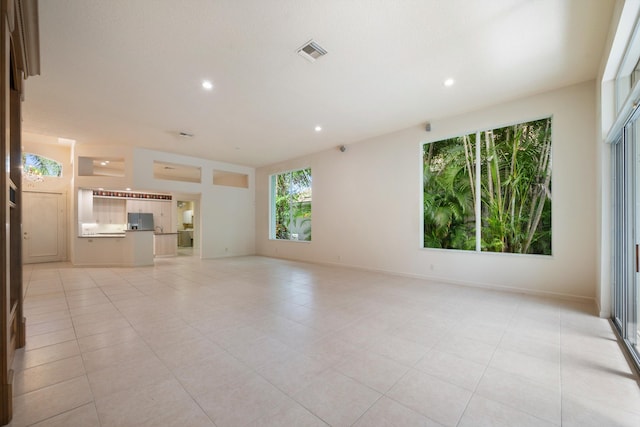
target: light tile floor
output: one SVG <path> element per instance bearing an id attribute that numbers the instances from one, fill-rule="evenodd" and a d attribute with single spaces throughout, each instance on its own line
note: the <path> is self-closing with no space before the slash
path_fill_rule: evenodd
<path id="1" fill-rule="evenodd" d="M 10 426 L 219 426 L 479 426 L 640 426 L 640 386 L 622 353 L 607 320 L 595 317 L 593 305 L 428 282 L 404 277 L 257 257 L 204 260 L 194 257 L 161 258 L 150 268 L 74 268 L 67 264 L 43 264 L 24 267 L 28 336 L 26 348 L 18 351 L 14 363 L 15 376 L 14 419 Z"/>

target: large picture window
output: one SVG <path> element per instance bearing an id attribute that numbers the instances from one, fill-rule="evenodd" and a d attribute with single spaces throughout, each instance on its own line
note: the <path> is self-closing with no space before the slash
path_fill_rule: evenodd
<path id="1" fill-rule="evenodd" d="M 312 180 L 311 169 L 307 168 L 283 173 L 271 176 L 271 238 L 278 239 L 311 241 L 311 213 L 312 191 Z"/>
<path id="2" fill-rule="evenodd" d="M 423 148 L 424 178 L 424 247 L 495 252 L 552 255 L 551 214 L 551 118 L 547 118 L 496 129 L 483 131 L 426 144 Z"/>

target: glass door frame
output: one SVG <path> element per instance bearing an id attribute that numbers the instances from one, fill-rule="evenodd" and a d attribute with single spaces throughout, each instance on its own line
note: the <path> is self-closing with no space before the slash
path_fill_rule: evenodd
<path id="1" fill-rule="evenodd" d="M 640 122 L 640 109 L 635 109 L 624 125 L 621 133 L 612 146 L 612 193 L 613 197 L 612 212 L 613 223 L 611 233 L 612 245 L 611 262 L 613 283 L 612 284 L 612 322 L 636 366 L 640 372 L 640 350 L 638 346 L 638 288 L 640 284 Z"/>

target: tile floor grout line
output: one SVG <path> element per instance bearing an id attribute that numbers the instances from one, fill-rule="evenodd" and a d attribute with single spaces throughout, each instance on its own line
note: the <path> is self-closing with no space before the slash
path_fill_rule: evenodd
<path id="1" fill-rule="evenodd" d="M 465 407 L 457 421 L 455 426 L 459 426 L 463 419 L 464 415 L 467 411 L 470 403 L 475 396 L 481 396 L 477 392 L 479 386 L 485 376 L 496 353 L 503 339 L 510 324 L 512 323 L 518 309 L 522 305 L 519 302 L 516 307 L 514 307 L 508 321 L 506 322 L 506 326 L 502 332 L 500 338 L 495 346 L 491 356 L 484 367 L 482 374 L 479 379 L 475 385 L 474 389 L 471 391 L 471 395 L 465 405 Z"/>
<path id="2" fill-rule="evenodd" d="M 153 310 L 157 311 L 162 305 L 171 310 L 171 314 L 193 330 L 198 332 L 207 342 L 212 342 L 228 355 L 246 367 L 251 372 L 278 390 L 284 395 L 292 399 L 297 405 L 325 422 L 322 418 L 296 400 L 261 374 L 258 367 L 252 368 L 253 364 L 248 364 L 239 359 L 226 348 L 217 343 L 210 334 L 202 332 L 187 321 L 188 310 L 192 307 L 199 307 L 198 298 L 216 298 L 221 296 L 228 301 L 217 307 L 226 307 L 230 310 L 226 310 L 230 315 L 235 308 L 240 313 L 246 313 L 239 317 L 244 319 L 243 324 L 250 326 L 268 321 L 271 317 L 282 317 L 293 323 L 283 322 L 283 328 L 277 327 L 263 331 L 265 336 L 274 340 L 275 350 L 280 347 L 280 344 L 297 352 L 302 348 L 311 348 L 306 346 L 305 332 L 310 332 L 313 328 L 297 320 L 280 315 L 276 309 L 279 303 L 284 304 L 286 299 L 281 296 L 288 294 L 282 291 L 280 282 L 291 282 L 287 277 L 291 277 L 281 262 L 275 261 L 271 264 L 265 259 L 254 257 L 248 257 L 230 262 L 222 263 L 215 262 L 207 263 L 201 261 L 197 263 L 173 264 L 165 264 L 162 269 L 138 271 L 128 270 L 104 269 L 114 275 L 130 286 L 134 287 L 144 295 L 140 298 L 154 302 L 154 308 L 150 309 L 149 313 L 154 319 Z M 530 379 L 528 374 L 517 369 L 513 371 L 511 364 L 497 365 L 503 358 L 498 356 L 498 350 L 504 350 L 501 345 L 514 345 L 511 349 L 521 355 L 532 357 L 543 361 L 553 356 L 554 348 L 536 345 L 546 343 L 548 339 L 554 338 L 554 328 L 548 329 L 548 312 L 545 308 L 551 308 L 553 313 L 560 316 L 560 360 L 552 363 L 558 363 L 560 376 L 560 422 L 566 417 L 571 417 L 572 409 L 568 409 L 564 404 L 563 396 L 570 384 L 563 384 L 562 375 L 566 368 L 568 362 L 571 369 L 576 367 L 564 358 L 564 345 L 567 341 L 567 327 L 569 323 L 586 327 L 591 323 L 580 323 L 581 319 L 570 317 L 573 312 L 580 314 L 585 312 L 582 306 L 575 310 L 565 304 L 555 304 L 537 299 L 524 297 L 518 298 L 501 298 L 501 294 L 477 292 L 470 290 L 471 296 L 438 288 L 436 291 L 438 296 L 437 303 L 432 306 L 436 314 L 450 306 L 451 299 L 455 297 L 465 297 L 466 307 L 471 309 L 470 303 L 476 295 L 488 295 L 485 306 L 488 310 L 481 309 L 476 312 L 478 319 L 496 320 L 499 316 L 490 315 L 490 310 L 507 310 L 513 301 L 517 302 L 517 307 L 510 314 L 507 326 L 502 329 L 499 340 L 494 344 L 488 360 L 482 368 L 482 373 L 479 379 L 474 385 L 471 395 L 464 404 L 464 408 L 457 422 L 459 426 L 467 413 L 469 413 L 470 403 L 475 396 L 481 396 L 478 392 L 480 384 L 487 375 L 490 367 L 514 376 L 514 378 L 521 378 L 546 388 L 548 373 L 553 373 L 553 370 L 543 372 L 543 376 Z M 318 280 L 311 290 L 315 292 L 316 298 L 321 302 L 319 312 L 322 317 L 348 310 L 354 310 L 361 315 L 354 319 L 344 316 L 348 323 L 336 323 L 339 327 L 317 337 L 312 342 L 328 339 L 342 339 L 348 336 L 358 340 L 362 339 L 355 335 L 358 329 L 357 322 L 370 322 L 375 318 L 374 311 L 376 307 L 376 303 L 370 304 L 369 299 L 374 302 L 376 298 L 384 300 L 386 292 L 376 289 L 377 296 L 373 298 L 367 292 L 366 282 L 370 280 L 362 276 L 354 281 L 351 275 L 345 277 L 341 284 L 337 278 L 343 271 L 337 271 L 319 268 L 308 273 L 315 275 L 314 280 Z M 138 297 L 132 296 L 120 298 L 116 295 L 122 294 L 117 287 L 110 288 L 109 278 L 108 274 L 102 275 L 102 272 L 87 272 L 93 282 L 99 281 L 101 285 L 97 286 L 112 308 L 120 314 L 135 334 L 157 358 L 160 354 L 150 342 L 143 338 L 139 331 L 132 325 L 137 324 L 130 315 L 140 311 L 142 300 L 134 303 L 127 303 Z M 368 413 L 385 397 L 398 404 L 399 406 L 393 405 L 394 410 L 402 411 L 402 407 L 413 411 L 431 420 L 426 414 L 432 412 L 420 405 L 418 406 L 428 412 L 414 410 L 404 404 L 389 397 L 388 393 L 404 378 L 416 369 L 428 376 L 434 377 L 427 372 L 422 371 L 415 367 L 427 356 L 435 351 L 437 345 L 430 345 L 427 351 L 419 356 L 416 361 L 408 364 L 407 371 L 401 376 L 382 394 L 349 375 L 341 374 L 352 381 L 380 394 L 372 404 L 360 414 L 355 423 Z M 394 300 L 394 308 L 404 301 L 410 301 L 415 296 L 422 300 L 424 295 L 434 295 L 429 293 L 434 288 L 428 287 L 419 287 L 420 283 L 412 283 L 405 280 L 404 284 L 411 283 L 407 286 L 398 288 L 398 292 L 392 292 L 400 297 Z M 544 422 L 549 422 L 546 418 L 539 417 L 545 414 L 547 410 L 539 410 L 507 399 L 510 403 L 503 403 L 503 399 L 496 400 L 490 399 L 490 401 L 500 405 L 507 411 L 515 415 L 519 412 L 523 416 L 527 415 Z M 536 326 L 534 322 L 538 320 L 542 321 L 540 329 L 535 328 L 530 341 L 511 341 L 510 338 L 517 338 L 517 336 L 512 336 L 510 328 L 531 325 Z M 367 340 L 361 351 L 383 359 L 389 360 L 406 367 L 405 363 L 398 362 L 384 354 L 379 354 L 371 349 L 374 345 L 373 340 Z M 225 291 L 220 291 L 219 283 L 232 283 L 224 281 L 228 279 L 218 279 L 222 270 L 226 278 L 233 276 L 234 272 L 243 272 L 243 276 L 238 280 L 234 279 L 231 287 Z M 70 312 L 70 302 L 68 290 L 64 283 L 70 275 L 61 269 L 57 269 L 56 273 L 62 280 L 62 290 L 65 297 L 65 305 Z M 179 380 L 173 370 L 169 369 L 165 361 L 160 359 L 161 364 L 168 370 L 192 401 L 195 401 L 199 411 L 205 411 L 195 400 L 194 396 L 186 390 L 184 383 Z M 161 282 L 157 281 L 157 277 L 171 271 L 181 273 L 171 277 L 177 280 L 173 286 L 167 285 L 167 281 Z M 157 284 L 163 286 L 159 293 L 154 293 L 152 287 L 145 286 L 143 277 L 152 280 L 156 280 Z M 295 328 L 294 323 L 310 329 L 300 329 L 301 338 L 295 333 L 287 333 L 287 327 Z M 176 298 L 185 298 L 186 305 L 179 307 L 171 307 L 171 301 Z M 402 350 L 403 357 L 411 356 L 417 347 L 410 346 Z M 75 339 L 67 341 L 79 344 L 78 331 L 76 324 L 72 322 Z M 453 326 L 448 328 L 448 334 L 437 336 L 437 342 L 440 343 L 453 332 Z M 239 331 L 238 337 L 242 343 L 243 337 L 254 336 L 248 331 Z M 307 309 L 313 309 L 314 305 L 309 301 L 301 297 L 298 301 L 303 301 L 310 305 L 301 305 Z M 587 401 L 600 398 L 600 394 L 591 394 L 584 397 Z M 37 276 L 29 276 L 33 278 L 46 278 L 49 274 L 45 268 L 42 273 Z M 260 316 L 252 318 L 249 314 L 251 310 L 260 310 Z M 408 313 L 414 312 L 417 304 L 411 303 L 407 307 Z M 385 288 L 394 291 L 394 282 L 385 283 Z M 405 328 L 409 322 L 406 317 L 401 316 L 396 319 L 404 320 L 403 324 Z M 342 296 L 346 298 L 349 302 L 345 304 L 337 304 Z M 448 379 L 433 377 L 445 382 L 459 387 Z M 80 355 L 87 378 L 86 368 L 84 364 L 83 352 L 81 350 Z M 295 267 L 299 265 L 295 263 L 287 263 L 286 268 Z M 495 334 L 490 331 L 487 339 L 494 340 Z M 396 310 L 390 310 L 384 317 L 388 319 L 394 316 L 388 317 Z M 478 349 L 483 351 L 483 360 L 486 355 L 485 347 L 479 346 Z M 482 343 L 482 338 L 478 336 L 470 339 Z M 327 364 L 334 369 L 340 362 Z M 408 336 L 420 331 L 415 329 L 408 332 Z M 473 416 L 478 416 L 477 407 L 474 407 Z M 141 313 L 136 318 L 143 319 L 147 316 Z M 340 332 L 348 334 L 340 337 L 335 336 Z M 511 373 L 512 372 L 522 372 L 527 376 Z M 138 289 L 134 283 L 140 283 L 142 288 Z M 607 355 L 606 348 L 602 348 L 602 354 Z M 325 410 L 320 407 L 320 414 L 325 414 Z M 202 313 L 207 313 L 210 311 L 204 307 Z M 380 372 L 386 372 L 384 363 Z M 589 320 L 590 311 L 584 319 Z M 230 327 L 230 333 L 233 334 L 234 327 Z M 635 401 L 631 399 L 630 403 L 625 403 L 624 407 Z M 261 280 L 260 277 L 267 277 L 269 280 Z M 418 340 L 407 339 L 418 344 Z M 95 409 L 95 395 L 92 403 Z M 306 357 L 310 356 L 305 352 L 301 352 Z M 384 279 L 380 279 L 378 283 L 383 283 Z M 304 346 L 294 344 L 302 342 Z M 490 366 L 495 360 L 496 366 Z M 588 336 L 596 336 L 593 334 L 584 334 Z M 546 367 L 546 364 L 541 364 L 540 367 Z M 243 298 L 247 298 L 247 302 L 243 302 Z M 384 324 L 376 323 L 376 327 Z M 215 292 L 211 292 L 206 289 L 215 290 Z M 460 331 L 463 337 L 465 331 Z M 310 270 L 314 266 L 307 266 Z M 113 300 L 106 292 L 113 296 Z M 78 316 L 71 316 L 72 320 Z M 43 350 L 50 346 L 43 346 Z M 391 411 L 391 407 L 384 410 Z M 321 326 L 320 330 L 327 329 Z M 318 408 L 315 402 L 313 407 Z M 352 288 L 350 284 L 356 284 Z M 461 388 L 468 390 L 465 386 Z M 215 424 L 209 416 L 210 421 Z M 99 423 L 103 422 L 98 418 Z M 537 310 L 538 306 L 542 310 Z M 460 322 L 461 327 L 464 322 Z M 86 332 L 86 328 L 81 329 Z M 169 342 L 173 339 L 169 337 Z M 533 363 L 535 359 L 530 359 Z M 446 364 L 442 367 L 450 366 Z M 459 399 L 461 404 L 463 399 Z M 484 317 L 485 312 L 488 316 Z"/>
<path id="3" fill-rule="evenodd" d="M 28 424 L 24 427 L 28 427 L 33 426 L 54 418 L 64 414 L 69 413 L 80 408 L 84 406 L 91 405 L 95 405 L 94 401 L 90 401 L 71 408 L 63 411 L 54 415 L 41 419 L 38 420 L 30 424 Z M 11 427 L 11 423 L 10 423 L 8 427 Z"/>
<path id="4" fill-rule="evenodd" d="M 99 425 L 102 426 L 102 422 L 100 419 L 97 409 L 96 401 L 93 389 L 89 380 L 89 376 L 86 368 L 85 361 L 84 357 L 79 345 L 76 327 L 75 323 L 73 321 L 73 316 L 69 304 L 67 292 L 66 288 L 64 286 L 64 281 L 61 274 L 59 269 L 57 269 L 58 275 L 59 275 L 68 309 L 71 317 L 72 326 L 74 330 L 75 340 L 78 347 L 80 358 L 82 364 L 85 377 L 91 393 L 91 403 L 94 406 Z M 91 276 L 91 280 L 97 285 L 95 281 Z"/>

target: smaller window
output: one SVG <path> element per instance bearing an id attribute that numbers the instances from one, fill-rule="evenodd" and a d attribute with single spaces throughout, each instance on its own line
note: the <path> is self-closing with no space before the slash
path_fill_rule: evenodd
<path id="1" fill-rule="evenodd" d="M 27 179 L 39 179 L 43 177 L 62 177 L 62 164 L 54 160 L 32 153 L 23 153 L 22 157 L 23 167 L 23 176 Z"/>
<path id="2" fill-rule="evenodd" d="M 201 168 L 194 166 L 171 163 L 158 161 L 154 161 L 153 169 L 154 177 L 155 179 L 159 179 L 172 181 L 176 181 L 197 183 L 201 183 Z"/>
<path id="3" fill-rule="evenodd" d="M 311 168 L 271 175 L 271 238 L 286 240 L 292 240 L 311 241 L 311 219 L 312 185 Z"/>
<path id="4" fill-rule="evenodd" d="M 248 175 L 246 174 L 238 173 L 220 170 L 213 170 L 213 184 L 215 185 L 232 187 L 243 188 L 249 188 Z"/>
<path id="5" fill-rule="evenodd" d="M 93 176 L 116 177 L 125 177 L 125 158 L 101 157 L 92 157 L 78 156 L 78 176 Z"/>

